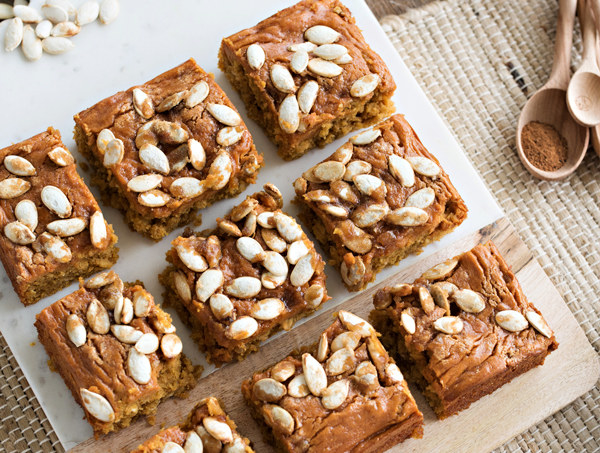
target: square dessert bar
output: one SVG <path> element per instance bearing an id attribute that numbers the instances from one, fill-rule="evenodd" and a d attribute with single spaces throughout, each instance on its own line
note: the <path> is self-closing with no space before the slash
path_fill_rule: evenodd
<path id="1" fill-rule="evenodd" d="M 359 291 L 376 278 L 375 274 L 385 267 L 395 264 L 410 254 L 419 253 L 423 247 L 447 234 L 463 222 L 467 215 L 467 207 L 434 156 L 427 151 L 403 115 L 394 115 L 383 123 L 354 137 L 324 161 L 311 168 L 295 181 L 296 199 L 303 208 L 301 218 L 329 253 L 332 264 L 340 270 L 344 283 L 350 291 Z"/>
<path id="2" fill-rule="evenodd" d="M 248 197 L 223 219 L 217 219 L 218 228 L 207 236 L 191 235 L 176 238 L 172 243 L 173 247 L 166 255 L 170 265 L 159 277 L 166 289 L 165 303 L 175 307 L 184 321 L 193 329 L 193 336 L 211 363 L 219 364 L 241 359 L 259 348 L 259 344 L 281 328 L 289 330 L 296 320 L 311 313 L 328 299 L 325 283 L 324 262 L 301 228 L 293 218 L 281 211 L 283 201 L 279 191 L 273 184 L 266 184 L 263 191 Z"/>
<path id="3" fill-rule="evenodd" d="M 126 427 L 138 415 L 154 415 L 158 405 L 162 400 L 174 395 L 182 395 L 193 387 L 198 373 L 182 353 L 182 345 L 168 314 L 155 304 L 152 296 L 139 284 L 124 284 L 112 270 L 92 277 L 77 291 L 56 302 L 37 315 L 35 323 L 39 339 L 49 355 L 52 369 L 59 372 L 76 401 L 83 407 L 86 417 L 97 436 Z"/>
<path id="4" fill-rule="evenodd" d="M 99 270 L 111 267 L 118 259 L 117 237 L 113 232 L 113 228 L 105 221 L 99 206 L 88 188 L 77 172 L 74 159 L 61 140 L 60 132 L 50 128 L 44 132 L 22 142 L 0 150 L 0 258 L 17 294 L 24 305 L 29 305 L 62 289 L 79 277 L 87 277 Z"/>
<path id="5" fill-rule="evenodd" d="M 527 300 L 515 276 L 493 243 L 488 242 L 428 270 L 412 284 L 401 284 L 380 290 L 374 297 L 375 310 L 371 314 L 371 319 L 378 330 L 384 334 L 383 342 L 389 350 L 397 352 L 401 365 L 405 363 L 410 377 L 416 381 L 439 418 L 445 418 L 467 408 L 474 402 L 497 389 L 523 373 L 543 363 L 547 355 L 558 347 L 554 334 L 537 309 Z"/>
<path id="6" fill-rule="evenodd" d="M 99 187 L 105 202 L 124 212 L 126 221 L 132 229 L 155 240 L 160 239 L 179 226 L 190 222 L 194 217 L 197 209 L 205 207 L 220 199 L 237 195 L 250 183 L 254 182 L 262 163 L 262 156 L 258 155 L 249 132 L 235 108 L 210 74 L 204 71 L 191 59 L 146 83 L 110 97 L 75 116 L 75 137 L 80 151 L 93 165 L 95 172 L 92 182 Z"/>
<path id="7" fill-rule="evenodd" d="M 283 10 L 255 26 L 239 32 L 223 40 L 219 55 L 219 66 L 242 96 L 250 117 L 256 120 L 279 148 L 279 155 L 286 160 L 295 159 L 316 146 L 321 147 L 350 132 L 371 125 L 393 113 L 394 107 L 391 98 L 396 86 L 386 64 L 366 43 L 349 10 L 338 0 L 304 0 L 293 6 Z"/>
<path id="8" fill-rule="evenodd" d="M 382 452 L 410 437 L 422 438 L 423 416 L 419 410 L 399 369 L 381 344 L 373 327 L 357 316 L 347 311 L 340 311 L 332 325 L 322 333 L 318 343 L 300 352 L 295 352 L 270 368 L 254 374 L 252 378 L 243 382 L 242 391 L 253 415 L 262 427 L 269 442 L 277 446 L 278 451 L 291 453 L 300 452 Z"/>
<path id="9" fill-rule="evenodd" d="M 211 453 L 223 452 L 230 453 L 251 453 L 255 452 L 250 446 L 250 441 L 242 436 L 237 432 L 235 423 L 231 420 L 215 397 L 208 397 L 196 405 L 184 423 L 164 429 L 147 441 L 130 452 L 133 453 L 200 453 L 204 452 Z"/>

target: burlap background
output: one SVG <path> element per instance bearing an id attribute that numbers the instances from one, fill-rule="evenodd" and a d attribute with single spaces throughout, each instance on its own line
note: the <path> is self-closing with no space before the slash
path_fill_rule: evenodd
<path id="1" fill-rule="evenodd" d="M 403 15 L 383 18 L 382 24 L 400 54 L 463 146 L 467 154 L 510 219 L 563 296 L 596 350 L 600 350 L 600 300 L 600 186 L 598 182 L 600 159 L 590 151 L 576 173 L 564 182 L 542 182 L 531 177 L 520 164 L 514 145 L 515 127 L 520 110 L 529 96 L 545 82 L 551 63 L 556 15 L 556 2 L 552 0 L 511 1 L 507 0 L 449 0 L 431 4 Z M 52 429 L 4 340 L 0 336 L 0 448 L 7 452 L 63 451 Z M 600 390 L 597 386 L 588 394 L 504 445 L 499 451 L 600 451 Z"/>

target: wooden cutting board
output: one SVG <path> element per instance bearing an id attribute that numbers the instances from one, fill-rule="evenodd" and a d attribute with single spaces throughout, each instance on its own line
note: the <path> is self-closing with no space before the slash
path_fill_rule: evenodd
<path id="1" fill-rule="evenodd" d="M 163 428 L 179 423 L 200 399 L 212 395 L 222 400 L 228 413 L 237 424 L 240 432 L 252 440 L 257 452 L 274 452 L 272 448 L 264 443 L 258 427 L 247 410 L 240 391 L 241 382 L 255 371 L 263 369 L 288 355 L 292 350 L 316 342 L 320 333 L 331 323 L 335 312 L 343 308 L 366 318 L 372 308 L 372 296 L 381 287 L 394 283 L 411 282 L 428 268 L 448 258 L 470 249 L 478 243 L 493 240 L 517 276 L 527 297 L 541 310 L 557 337 L 559 348 L 549 356 L 543 366 L 530 371 L 474 404 L 468 409 L 443 421 L 438 420 L 420 393 L 412 386 L 413 394 L 425 417 L 424 438 L 407 441 L 389 450 L 396 452 L 482 452 L 492 450 L 568 404 L 592 388 L 600 376 L 600 364 L 596 353 L 555 287 L 519 237 L 507 218 L 501 219 L 381 283 L 362 292 L 334 308 L 322 310 L 311 320 L 271 339 L 256 353 L 239 363 L 230 364 L 199 380 L 198 384 L 186 400 L 172 399 L 160 405 L 155 425 L 151 426 L 143 419 L 124 430 L 97 440 L 92 438 L 73 448 L 70 452 L 128 452 Z"/>

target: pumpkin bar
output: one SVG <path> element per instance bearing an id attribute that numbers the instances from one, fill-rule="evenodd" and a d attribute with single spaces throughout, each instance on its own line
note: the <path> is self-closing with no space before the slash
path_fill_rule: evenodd
<path id="1" fill-rule="evenodd" d="M 395 115 L 384 122 L 353 137 L 328 158 L 308 170 L 294 182 L 298 202 L 303 208 L 301 218 L 329 253 L 332 264 L 340 270 L 344 284 L 352 291 L 364 289 L 384 267 L 396 264 L 410 254 L 419 253 L 423 247 L 447 234 L 463 222 L 467 215 L 467 207 L 434 156 L 427 151 L 403 115 Z"/>
<path id="2" fill-rule="evenodd" d="M 99 187 L 105 202 L 122 211 L 126 221 L 132 229 L 154 240 L 159 240 L 174 229 L 193 220 L 197 210 L 225 197 L 233 197 L 243 191 L 248 184 L 253 183 L 262 164 L 262 157 L 257 153 L 251 136 L 236 109 L 210 74 L 204 71 L 191 59 L 144 84 L 114 95 L 75 116 L 75 137 L 80 151 L 96 170 L 91 182 Z"/>
<path id="3" fill-rule="evenodd" d="M 84 408 L 85 416 L 92 427 L 96 436 L 126 427 L 139 415 L 154 416 L 159 402 L 173 395 L 182 396 L 195 385 L 197 375 L 202 369 L 195 369 L 182 353 L 182 342 L 176 334 L 169 315 L 156 305 L 152 296 L 139 284 L 124 283 L 112 270 L 92 277 L 77 291 L 56 302 L 37 315 L 35 323 L 39 339 L 48 354 L 51 368 L 59 372 L 76 401 Z"/>
<path id="4" fill-rule="evenodd" d="M 50 128 L 44 132 L 24 141 L 0 150 L 0 258 L 15 291 L 24 305 L 29 305 L 62 289 L 79 277 L 87 277 L 100 270 L 110 268 L 118 259 L 117 237 L 113 232 L 113 228 L 105 220 L 98 204 L 88 188 L 77 172 L 75 160 L 61 140 L 60 131 Z"/>
<path id="5" fill-rule="evenodd" d="M 318 343 L 300 352 L 295 352 L 270 368 L 254 374 L 252 378 L 243 382 L 242 391 L 254 417 L 264 429 L 265 436 L 270 444 L 276 445 L 278 451 L 291 453 L 308 451 L 337 453 L 348 452 L 382 452 L 410 437 L 421 438 L 423 431 L 423 418 L 398 367 L 386 352 L 372 326 L 358 316 L 346 311 L 340 311 L 332 325 L 322 333 Z"/>
<path id="6" fill-rule="evenodd" d="M 406 372 L 418 385 L 439 418 L 445 418 L 465 409 L 482 397 L 494 391 L 518 376 L 543 363 L 547 355 L 557 348 L 558 344 L 552 331 L 537 308 L 527 300 L 515 276 L 491 241 L 429 269 L 412 284 L 401 284 L 379 290 L 374 298 L 375 309 L 371 314 L 371 319 L 377 329 L 384 334 L 383 341 L 387 348 L 397 354 L 401 365 L 406 365 Z"/>
<path id="7" fill-rule="evenodd" d="M 237 432 L 235 423 L 231 420 L 215 397 L 208 397 L 197 404 L 184 423 L 164 429 L 147 441 L 136 448 L 131 453 L 197 453 L 205 452 L 216 453 L 222 451 L 226 453 L 251 453 L 255 452 L 250 446 L 250 441 L 242 436 Z"/>
<path id="8" fill-rule="evenodd" d="M 194 338 L 211 363 L 219 364 L 241 359 L 259 348 L 260 343 L 280 329 L 290 330 L 296 320 L 311 313 L 328 299 L 325 283 L 324 262 L 301 228 L 293 218 L 281 211 L 283 202 L 280 191 L 272 184 L 266 184 L 263 191 L 248 197 L 223 218 L 217 219 L 218 228 L 206 235 L 188 233 L 172 241 L 173 248 L 166 255 L 170 265 L 159 277 L 166 289 L 165 303 L 176 308 L 184 321 L 191 326 Z"/>
<path id="9" fill-rule="evenodd" d="M 393 113 L 394 107 L 391 97 L 396 87 L 390 72 L 380 56 L 373 51 L 366 42 L 351 13 L 339 0 L 304 0 L 278 13 L 254 26 L 223 39 L 219 55 L 219 66 L 244 100 L 249 116 L 258 122 L 279 149 L 280 156 L 287 160 L 295 159 L 317 146 L 321 147 L 350 132 L 371 125 Z"/>

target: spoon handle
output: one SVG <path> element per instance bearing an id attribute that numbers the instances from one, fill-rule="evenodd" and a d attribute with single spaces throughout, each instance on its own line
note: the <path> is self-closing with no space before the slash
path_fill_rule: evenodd
<path id="1" fill-rule="evenodd" d="M 591 14 L 591 11 L 588 7 L 591 0 L 578 0 L 578 12 L 583 40 L 583 55 L 582 53 L 583 64 L 588 65 L 593 64 L 593 67 L 597 67 L 595 63 L 596 35 L 593 18 Z"/>
<path id="2" fill-rule="evenodd" d="M 595 20 L 596 29 L 597 33 L 600 32 L 600 0 L 589 0 L 589 5 L 587 6 L 590 6 Z M 595 44 L 594 50 L 597 51 L 597 41 Z"/>
<path id="3" fill-rule="evenodd" d="M 560 0 L 555 44 L 553 66 L 547 84 L 549 86 L 566 90 L 570 79 L 570 69 L 569 71 L 571 56 L 572 40 L 577 0 Z"/>

